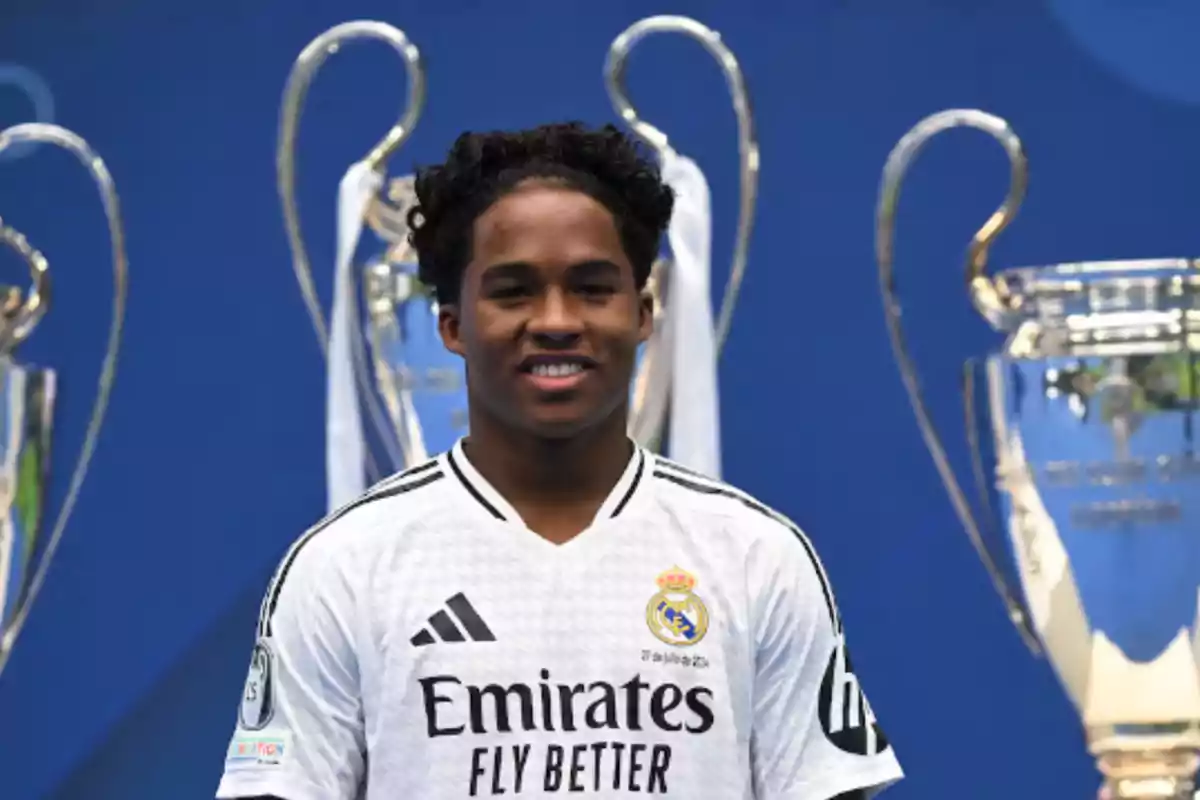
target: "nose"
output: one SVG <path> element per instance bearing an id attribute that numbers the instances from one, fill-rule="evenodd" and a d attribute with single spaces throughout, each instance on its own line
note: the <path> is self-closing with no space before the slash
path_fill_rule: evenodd
<path id="1" fill-rule="evenodd" d="M 562 291 L 557 288 L 546 292 L 528 323 L 528 331 L 541 347 L 561 347 L 573 345 L 582 334 L 582 321 Z"/>

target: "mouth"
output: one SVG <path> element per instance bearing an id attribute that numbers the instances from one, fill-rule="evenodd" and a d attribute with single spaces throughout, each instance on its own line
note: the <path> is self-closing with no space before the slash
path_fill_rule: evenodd
<path id="1" fill-rule="evenodd" d="M 575 390 L 586 380 L 590 372 L 598 366 L 596 361 L 585 356 L 566 354 L 529 356 L 520 363 L 519 370 L 523 377 L 540 393 L 557 394 Z"/>

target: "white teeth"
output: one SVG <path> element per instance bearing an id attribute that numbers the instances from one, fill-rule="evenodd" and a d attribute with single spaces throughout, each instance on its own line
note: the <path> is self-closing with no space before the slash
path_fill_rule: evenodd
<path id="1" fill-rule="evenodd" d="M 532 374 L 543 377 L 563 377 L 572 375 L 582 371 L 582 366 L 576 363 L 558 363 L 550 364 L 542 363 L 535 365 L 532 369 Z"/>

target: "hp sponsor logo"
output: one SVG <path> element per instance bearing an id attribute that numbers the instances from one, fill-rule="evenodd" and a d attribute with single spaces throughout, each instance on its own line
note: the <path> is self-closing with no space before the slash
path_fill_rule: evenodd
<path id="1" fill-rule="evenodd" d="M 869 756 L 881 753 L 888 749 L 889 741 L 879 726 L 855 674 L 846 645 L 844 633 L 839 622 L 836 645 L 828 663 L 820 689 L 818 707 L 819 719 L 828 740 L 841 750 L 854 755 Z"/>
<path id="2" fill-rule="evenodd" d="M 0 63 L 0 130 L 16 124 L 28 122 L 53 123 L 55 115 L 54 99 L 48 84 L 38 72 L 21 65 Z M 35 151 L 40 144 L 23 142 L 12 146 L 0 153 L 0 162 L 21 159 Z"/>

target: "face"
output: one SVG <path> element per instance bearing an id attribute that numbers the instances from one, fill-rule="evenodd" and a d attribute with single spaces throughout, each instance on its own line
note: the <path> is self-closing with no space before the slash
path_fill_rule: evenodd
<path id="1" fill-rule="evenodd" d="M 554 184 L 529 182 L 504 195 L 474 222 L 472 258 L 464 273 L 459 304 L 440 307 L 439 328 L 446 347 L 466 360 L 470 403 L 501 423 L 543 437 L 566 439 L 625 411 L 638 345 L 650 336 L 652 300 L 636 288 L 633 269 L 621 243 L 615 221 L 606 208 L 586 194 Z"/>

